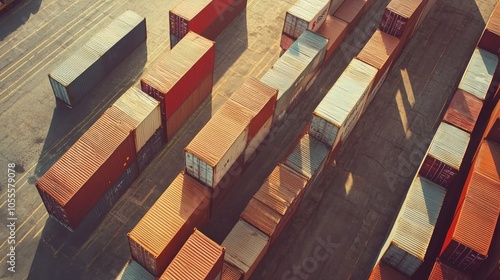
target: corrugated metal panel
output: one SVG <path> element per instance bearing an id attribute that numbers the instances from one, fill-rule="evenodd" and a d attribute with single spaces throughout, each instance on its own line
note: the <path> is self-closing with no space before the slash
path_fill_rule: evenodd
<path id="1" fill-rule="evenodd" d="M 146 73 L 141 79 L 141 89 L 161 103 L 162 116 L 163 126 L 167 120 L 181 105 L 188 97 L 214 69 L 215 49 L 215 42 L 209 40 L 193 32 L 189 32 L 179 43 L 179 47 L 173 49 L 163 57 L 150 69 Z"/>
<path id="2" fill-rule="evenodd" d="M 210 187 L 215 187 L 228 170 L 243 152 L 247 144 L 248 134 L 248 126 L 252 118 L 252 114 L 249 110 L 238 104 L 228 99 L 225 103 L 185 148 L 185 164 L 187 173 L 198 179 L 206 185 Z"/>
<path id="3" fill-rule="evenodd" d="M 208 189 L 204 187 L 194 179 L 184 173 L 180 173 L 162 195 L 158 199 L 128 235 L 132 258 L 139 263 L 155 276 L 160 276 L 188 238 L 195 227 L 200 228 L 204 226 L 208 221 L 210 197 L 210 193 Z"/>
<path id="4" fill-rule="evenodd" d="M 125 266 L 115 279 L 116 280 L 139 280 L 137 279 L 146 280 L 155 280 L 156 278 L 152 275 L 140 265 L 136 262 L 133 260 L 129 260 Z"/>
<path id="5" fill-rule="evenodd" d="M 139 89 L 132 87 L 123 94 L 112 106 L 127 114 L 134 122 L 129 124 L 135 129 L 135 137 L 136 151 L 139 151 L 161 125 L 161 114 L 159 104 L 159 102 L 146 94 Z"/>
<path id="6" fill-rule="evenodd" d="M 484 31 L 478 43 L 478 47 L 488 51 L 497 55 L 500 51 L 500 5 L 497 4 L 494 9 L 487 23 Z"/>
<path id="7" fill-rule="evenodd" d="M 457 170 L 459 170 L 469 142 L 470 140 L 470 134 L 456 127 L 446 123 L 441 123 L 433 139 L 429 149 L 429 155 L 438 160 Z"/>
<path id="8" fill-rule="evenodd" d="M 401 248 L 407 252 L 422 260 L 424 259 L 434 228 L 439 215 L 446 191 L 444 188 L 417 175 L 409 189 L 407 197 L 400 211 L 400 216 L 394 226 L 395 234 L 392 241 L 395 245 Z"/>
<path id="9" fill-rule="evenodd" d="M 249 78 L 233 93 L 229 99 L 241 105 L 249 110 L 252 114 L 252 120 L 249 126 L 249 142 L 258 133 L 267 121 L 267 120 L 273 116 L 274 111 L 276 104 L 278 90 L 272 88 L 253 78 Z"/>
<path id="10" fill-rule="evenodd" d="M 496 144 L 489 141 L 484 141 L 480 146 L 479 150 L 476 156 L 474 164 L 474 170 L 479 173 L 488 177 L 496 182 L 500 182 L 500 146 Z"/>
<path id="11" fill-rule="evenodd" d="M 410 280 L 410 278 L 402 274 L 393 268 L 386 264 L 382 262 L 379 262 L 372 271 L 371 275 L 370 275 L 368 280 Z"/>
<path id="12" fill-rule="evenodd" d="M 321 26 L 325 20 L 328 13 L 329 4 L 329 0 L 299 0 L 289 8 L 286 14 L 283 28 L 283 32 L 294 39 L 298 38 L 305 30 L 317 31 Z"/>
<path id="13" fill-rule="evenodd" d="M 500 102 L 498 102 L 494 109 L 492 113 L 484 134 L 485 134 L 485 139 L 486 139 L 499 145 L 500 145 Z M 500 86 L 499 89 L 500 91 Z M 497 93 L 498 95 L 498 90 Z"/>
<path id="14" fill-rule="evenodd" d="M 471 278 L 463 273 L 452 268 L 452 267 L 445 265 L 447 264 L 441 263 L 438 259 L 434 264 L 433 268 L 429 277 L 429 280 L 471 280 Z"/>
<path id="15" fill-rule="evenodd" d="M 422 10 L 425 1 L 419 0 L 392 0 L 386 8 L 379 27 L 382 31 L 396 37 L 400 38 L 405 37 L 412 33 L 413 29 L 414 28 Z"/>
<path id="16" fill-rule="evenodd" d="M 269 237 L 254 227 L 243 220 L 239 220 L 221 245 L 226 248 L 225 261 L 232 265 L 233 265 L 244 273 L 244 279 L 248 279 L 262 258 L 267 252 L 269 241 Z"/>
<path id="17" fill-rule="evenodd" d="M 242 213 L 241 212 L 240 218 L 244 220 L 258 229 L 264 233 L 272 239 L 278 226 L 278 225 L 283 217 L 281 214 L 272 209 L 268 206 L 256 199 L 252 198 Z"/>
<path id="18" fill-rule="evenodd" d="M 470 133 L 472 132 L 477 121 L 478 117 L 483 105 L 482 101 L 474 96 L 462 90 L 457 89 L 450 103 L 443 119 L 445 121 Z"/>
<path id="19" fill-rule="evenodd" d="M 159 279 L 166 280 L 215 280 L 216 278 L 222 271 L 225 249 L 216 243 L 199 231 L 195 229 L 194 233 L 189 238 L 176 256 Z"/>
<path id="20" fill-rule="evenodd" d="M 253 154 L 268 135 L 272 127 L 272 122 L 273 118 L 271 113 L 271 116 L 264 124 L 260 130 L 249 142 L 244 152 L 244 162 L 245 162 L 249 161 L 252 157 Z"/>
<path id="21" fill-rule="evenodd" d="M 498 57 L 495 55 L 484 50 L 476 48 L 474 51 L 467 67 L 461 81 L 460 82 L 458 88 L 470 93 L 480 99 L 485 100 L 489 88 L 496 68 L 498 64 Z"/>
<path id="22" fill-rule="evenodd" d="M 320 35 L 328 39 L 327 50 L 325 56 L 325 61 L 329 60 L 329 59 L 337 48 L 340 45 L 347 33 L 347 28 L 348 24 L 344 21 L 331 15 L 327 15 L 326 20 L 317 32 Z M 338 2 L 342 1 L 335 0 L 331 3 Z"/>
<path id="23" fill-rule="evenodd" d="M 276 211 L 281 215 L 285 215 L 288 211 L 289 207 L 291 207 L 295 200 L 306 187 L 308 180 L 283 164 L 278 164 L 254 196 L 254 198 L 262 202 Z"/>
<path id="24" fill-rule="evenodd" d="M 311 134 L 305 134 L 289 156 L 288 156 L 284 162 L 286 165 L 298 173 L 310 179 L 314 176 L 316 171 L 323 163 L 327 156 L 329 151 L 328 147 L 314 138 L 309 135 Z"/>
<path id="25" fill-rule="evenodd" d="M 390 58 L 398 46 L 400 42 L 398 38 L 389 35 L 377 29 L 369 40 L 357 56 L 357 60 L 358 59 L 380 70 L 388 63 L 390 62 Z"/>
<path id="26" fill-rule="evenodd" d="M 304 91 L 306 86 L 324 60 L 326 50 L 327 40 L 321 36 L 311 31 L 305 31 L 278 60 L 271 69 L 266 72 L 260 81 L 271 87 L 279 90 L 277 98 L 277 102 L 274 115 L 274 121 L 282 121 L 286 112 L 296 98 Z"/>
<path id="27" fill-rule="evenodd" d="M 232 265 L 224 261 L 224 262 L 221 280 L 243 280 L 243 274 L 240 270 L 236 268 Z"/>
<path id="28" fill-rule="evenodd" d="M 333 14 L 334 16 L 348 23 L 348 32 L 356 27 L 359 21 L 362 17 L 365 11 L 369 6 L 367 0 L 344 0 L 337 10 Z"/>
<path id="29" fill-rule="evenodd" d="M 354 58 L 345 70 L 313 112 L 313 118 L 310 126 L 309 133 L 314 137 L 330 147 L 334 148 L 341 139 L 346 139 L 358 120 L 362 112 L 367 96 L 378 69 Z"/>

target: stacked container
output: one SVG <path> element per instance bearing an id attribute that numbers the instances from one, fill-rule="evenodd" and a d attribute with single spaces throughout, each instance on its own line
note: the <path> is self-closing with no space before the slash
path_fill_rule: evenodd
<path id="1" fill-rule="evenodd" d="M 274 122 L 281 122 L 284 118 L 287 111 L 291 108 L 293 103 L 300 94 L 304 91 L 306 86 L 313 77 L 322 64 L 324 60 L 326 50 L 327 40 L 321 36 L 306 30 L 278 60 L 271 69 L 266 72 L 260 81 L 271 87 L 279 90 L 277 99 L 277 103 L 273 119 Z"/>
<path id="2" fill-rule="evenodd" d="M 346 69 L 313 112 L 313 116 L 309 130 L 310 135 L 325 144 L 333 150 L 337 149 L 337 145 L 345 140 L 354 127 L 361 115 L 374 80 L 377 73 L 377 69 L 357 59 L 353 59 Z"/>
<path id="3" fill-rule="evenodd" d="M 488 98 L 487 94 L 495 72 L 498 62 L 498 58 L 497 56 L 482 49 L 476 48 L 473 53 L 472 56 L 459 84 L 458 89 L 465 91 L 473 95 L 483 101 Z"/>
<path id="4" fill-rule="evenodd" d="M 251 120 L 249 124 L 248 133 L 247 146 L 244 151 L 244 162 L 247 162 L 258 147 L 269 133 L 272 126 L 272 121 L 277 99 L 278 90 L 272 88 L 253 78 L 249 78 L 231 96 L 229 100 L 233 101 L 246 108 L 251 112 Z"/>
<path id="5" fill-rule="evenodd" d="M 428 248 L 441 208 L 446 192 L 444 188 L 429 181 L 417 175 L 413 181 L 389 237 L 390 242 L 389 246 L 382 256 L 383 261 L 411 278 L 417 270 L 422 264 Z"/>
<path id="6" fill-rule="evenodd" d="M 193 228 L 201 228 L 209 221 L 210 203 L 210 192 L 203 186 L 194 179 L 182 172 L 176 177 L 172 183 L 148 211 L 128 235 L 129 244 L 132 258 L 156 277 L 160 276 L 171 262 L 192 233 Z"/>
<path id="7" fill-rule="evenodd" d="M 116 280 L 135 280 L 139 279 L 144 280 L 156 280 L 156 278 L 152 275 L 140 265 L 136 262 L 133 260 L 129 260 L 125 266 L 120 272 L 115 279 Z"/>
<path id="8" fill-rule="evenodd" d="M 470 139 L 470 134 L 467 132 L 447 123 L 442 122 L 439 127 L 432 141 L 428 151 L 420 168 L 419 173 L 422 177 L 429 179 L 437 184 L 446 188 L 450 186 L 460 170 Z"/>
<path id="9" fill-rule="evenodd" d="M 368 96 L 368 98 L 363 109 L 364 112 L 367 106 L 369 105 L 385 80 L 386 77 L 393 64 L 399 55 L 401 49 L 399 46 L 401 41 L 396 37 L 392 36 L 379 30 L 376 30 L 370 39 L 357 56 L 357 59 L 370 65 L 376 68 L 378 71 L 374 79 L 373 86 Z"/>
<path id="10" fill-rule="evenodd" d="M 486 25 L 486 27 L 478 43 L 478 47 L 494 54 L 498 54 L 500 51 L 500 6 L 498 3 L 494 9 Z"/>
<path id="11" fill-rule="evenodd" d="M 224 261 L 223 269 L 222 274 L 221 280 L 243 280 L 244 275 L 243 274 L 240 270 L 232 265 L 231 265 Z"/>
<path id="12" fill-rule="evenodd" d="M 97 33 L 70 57 L 48 75 L 53 90 L 56 97 L 70 107 L 74 106 L 80 101 L 106 76 L 140 45 L 146 40 L 146 19 L 131 11 L 127 11 L 114 20 L 105 28 Z"/>
<path id="13" fill-rule="evenodd" d="M 424 6 L 427 1 L 421 0 L 392 0 L 385 9 L 379 28 L 382 31 L 398 38 L 406 44 L 413 34 L 417 26 L 417 23 L 422 13 Z"/>
<path id="14" fill-rule="evenodd" d="M 326 19 L 328 12 L 329 4 L 329 0 L 299 0 L 286 12 L 280 45 L 283 50 L 287 50 L 293 43 L 296 40 L 301 36 L 303 32 L 307 30 L 314 31 L 318 30 Z"/>
<path id="15" fill-rule="evenodd" d="M 179 43 L 179 47 L 174 49 L 164 57 L 145 74 L 141 79 L 141 86 L 142 90 L 160 102 L 160 107 L 162 115 L 162 124 L 166 131 L 167 141 L 169 141 L 187 119 L 210 93 L 212 89 L 215 52 L 215 43 L 190 31 Z"/>
<path id="16" fill-rule="evenodd" d="M 191 235 L 162 275 L 159 280 L 185 279 L 196 280 L 220 280 L 222 273 L 225 249 L 216 243 L 195 228 L 195 232 Z"/>
<path id="17" fill-rule="evenodd" d="M 269 243 L 272 245 L 293 215 L 298 208 L 303 197 L 308 180 L 283 164 L 279 164 L 273 171 L 250 201 L 245 209 L 239 217 L 264 233 L 270 238 Z"/>
<path id="18" fill-rule="evenodd" d="M 465 91 L 459 89 L 454 93 L 453 97 L 443 118 L 443 121 L 450 124 L 455 126 L 469 133 L 472 133 L 480 113 L 483 106 L 483 101 L 471 94 Z"/>
<path id="19" fill-rule="evenodd" d="M 78 226 L 83 219 L 98 202 L 112 187 L 134 161 L 136 156 L 136 150 L 132 132 L 133 128 L 125 123 L 119 122 L 104 113 L 82 136 L 39 180 L 36 185 L 49 214 L 67 228 L 72 231 Z M 132 174 L 137 174 L 137 170 L 131 170 Z M 128 177 L 127 181 L 132 180 Z"/>
<path id="20" fill-rule="evenodd" d="M 486 260 L 500 211 L 500 177 L 497 165 L 500 160 L 500 147 L 495 144 L 484 141 L 481 145 L 477 154 L 463 190 L 454 219 L 447 235 L 440 254 L 440 259 L 449 265 L 464 272 L 473 272 Z"/>
<path id="21" fill-rule="evenodd" d="M 410 280 L 410 278 L 384 263 L 383 262 L 379 262 L 373 269 L 368 279 L 369 280 Z"/>
<path id="22" fill-rule="evenodd" d="M 220 33 L 246 8 L 247 0 L 185 0 L 169 11 L 170 27 L 170 43 L 172 49 L 190 30 L 211 40 L 215 40 Z"/>
<path id="23" fill-rule="evenodd" d="M 333 10 L 330 11 L 332 15 L 348 23 L 347 33 L 348 32 L 352 31 L 358 24 L 361 19 L 365 13 L 370 7 L 374 0 L 344 0 L 337 10 L 333 11 Z"/>
<path id="24" fill-rule="evenodd" d="M 243 220 L 239 220 L 226 238 L 222 243 L 222 245 L 226 250 L 224 260 L 229 265 L 239 270 L 245 280 L 249 279 L 253 272 L 267 252 L 269 245 L 269 237 L 253 226 Z"/>
<path id="25" fill-rule="evenodd" d="M 438 260 L 435 261 L 435 262 L 428 280 L 449 280 L 447 279 L 454 280 L 471 280 L 471 278 L 465 274 L 443 263 Z"/>
<path id="26" fill-rule="evenodd" d="M 321 27 L 315 32 L 324 37 L 328 40 L 327 50 L 325 56 L 325 62 L 329 60 L 329 59 L 337 48 L 340 45 L 347 33 L 348 24 L 344 21 L 328 14 L 325 21 Z"/>

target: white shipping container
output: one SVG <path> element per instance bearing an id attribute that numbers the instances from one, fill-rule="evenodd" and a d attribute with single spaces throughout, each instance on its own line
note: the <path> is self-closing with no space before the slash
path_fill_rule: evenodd
<path id="1" fill-rule="evenodd" d="M 486 96 L 498 64 L 498 56 L 482 49 L 476 48 L 472 55 L 472 56 L 459 84 L 458 88 L 472 94 L 481 100 L 485 100 L 487 96 Z"/>
<path id="2" fill-rule="evenodd" d="M 321 26 L 324 22 L 328 13 L 329 5 L 329 0 L 298 0 L 287 12 L 285 17 L 285 21 L 283 29 L 283 32 L 296 40 L 305 30 L 317 31 Z"/>
<path id="3" fill-rule="evenodd" d="M 359 119 L 362 113 L 375 76 L 379 70 L 357 59 L 353 59 L 339 78 L 314 111 L 309 131 L 312 136 L 327 145 L 333 149 L 340 140 L 347 138 Z"/>
<path id="4" fill-rule="evenodd" d="M 273 117 L 271 116 L 265 123 L 261 129 L 259 131 L 249 143 L 246 148 L 244 152 L 244 162 L 248 162 L 247 161 L 252 155 L 267 136 L 271 130 Z"/>

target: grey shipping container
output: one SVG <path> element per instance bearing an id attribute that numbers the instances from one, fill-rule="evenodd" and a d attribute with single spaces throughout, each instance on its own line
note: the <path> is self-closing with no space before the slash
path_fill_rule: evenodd
<path id="1" fill-rule="evenodd" d="M 136 49 L 141 44 L 146 40 L 146 19 L 131 11 L 127 11 L 119 16 L 106 27 L 98 32 L 71 56 L 49 74 L 49 80 L 56 97 L 70 107 L 73 107 L 122 61 Z"/>

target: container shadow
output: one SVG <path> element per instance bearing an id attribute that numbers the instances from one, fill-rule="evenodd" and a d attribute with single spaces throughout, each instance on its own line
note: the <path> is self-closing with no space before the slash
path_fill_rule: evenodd
<path id="1" fill-rule="evenodd" d="M 39 10 L 41 5 L 42 0 L 19 0 L 15 1 L 7 7 L 0 11 L 0 42 L 4 39 L 9 35 L 27 22 L 31 16 L 36 14 Z"/>

